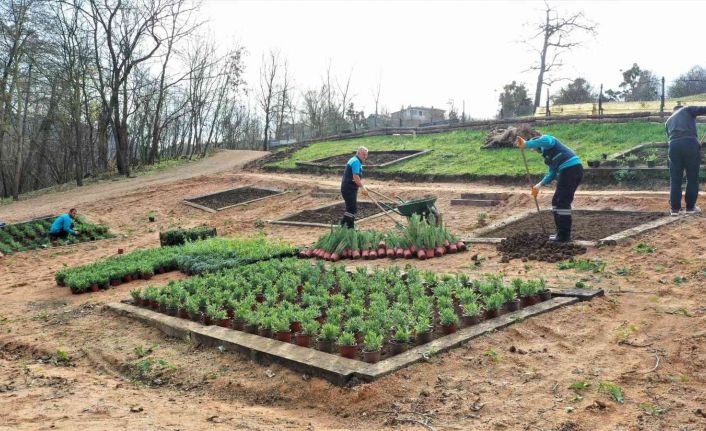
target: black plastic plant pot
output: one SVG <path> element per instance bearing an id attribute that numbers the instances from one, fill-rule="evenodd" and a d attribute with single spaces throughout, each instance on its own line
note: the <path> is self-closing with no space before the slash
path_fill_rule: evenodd
<path id="1" fill-rule="evenodd" d="M 588 162 L 588 166 L 592 168 L 596 168 L 599 167 L 601 162 L 598 160 L 589 160 Z"/>
<path id="2" fill-rule="evenodd" d="M 648 168 L 654 168 L 656 165 L 656 161 L 652 160 L 648 160 L 646 163 Z"/>

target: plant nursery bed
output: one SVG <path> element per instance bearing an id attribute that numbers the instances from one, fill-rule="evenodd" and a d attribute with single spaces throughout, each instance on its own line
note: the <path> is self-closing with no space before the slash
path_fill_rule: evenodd
<path id="1" fill-rule="evenodd" d="M 666 213 L 658 212 L 578 209 L 573 211 L 572 239 L 580 245 L 614 244 L 635 235 L 681 219 L 680 217 L 669 217 Z M 467 239 L 468 242 L 487 243 L 498 243 L 503 239 L 522 234 L 543 234 L 542 223 L 547 231 L 547 236 L 555 231 L 553 213 L 549 210 L 543 210 L 539 216 L 535 211 L 531 211 L 519 214 L 477 230 L 472 237 Z"/>
<path id="2" fill-rule="evenodd" d="M 368 168 L 385 167 L 393 164 L 429 153 L 431 150 L 397 150 L 395 151 L 369 151 L 367 159 L 364 166 Z M 308 161 L 297 161 L 296 164 L 300 166 L 309 166 L 329 168 L 341 168 L 345 167 L 350 158 L 354 156 L 354 152 Z"/>
<path id="3" fill-rule="evenodd" d="M 278 220 L 270 221 L 270 223 L 310 226 L 316 226 L 329 227 L 333 225 L 338 225 L 345 211 L 345 202 L 340 202 L 298 212 Z M 356 215 L 356 223 L 375 217 L 382 216 L 387 211 L 383 212 L 375 203 L 366 201 L 357 201 L 358 211 Z M 383 203 L 394 208 L 396 205 L 392 203 Z"/>
<path id="4" fill-rule="evenodd" d="M 514 323 L 575 303 L 581 299 L 561 293 L 551 299 L 525 308 L 519 311 L 505 314 L 459 330 L 455 333 L 443 336 L 421 346 L 414 346 L 402 353 L 371 364 L 264 337 L 218 326 L 205 326 L 199 323 L 171 316 L 127 303 L 113 303 L 105 305 L 107 309 L 119 315 L 125 316 L 156 328 L 168 336 L 183 339 L 189 339 L 200 345 L 216 348 L 220 346 L 229 351 L 239 352 L 262 364 L 278 363 L 300 373 L 304 373 L 325 379 L 339 386 L 345 386 L 360 382 L 371 382 L 421 361 L 431 352 L 441 353 L 462 345 L 478 337 L 504 328 Z M 595 296 L 602 296 L 602 290 L 598 293 L 582 300 L 590 299 Z"/>
<path id="5" fill-rule="evenodd" d="M 591 167 L 608 169 L 610 168 L 627 169 L 638 168 L 643 169 L 657 169 L 662 170 L 668 167 L 668 144 L 665 142 L 652 142 L 638 145 L 621 152 L 608 156 L 606 160 L 591 161 Z M 701 165 L 705 164 L 703 146 L 700 151 L 701 155 Z"/>
<path id="6" fill-rule="evenodd" d="M 0 251 L 4 254 L 9 254 L 15 252 L 24 251 L 55 246 L 61 246 L 99 240 L 113 237 L 106 226 L 91 224 L 80 216 L 74 223 L 74 229 L 80 231 L 79 235 L 70 235 L 65 239 L 58 239 L 53 245 L 49 238 L 49 230 L 56 216 L 47 216 L 19 223 L 6 225 L 0 228 Z"/>
<path id="7" fill-rule="evenodd" d="M 240 205 L 243 205 L 271 197 L 287 193 L 281 190 L 247 186 L 227 190 L 215 193 L 188 198 L 183 201 L 186 204 L 201 209 L 212 212 L 218 211 Z"/>
<path id="8" fill-rule="evenodd" d="M 443 351 L 483 333 L 506 326 L 516 320 L 550 310 L 577 301 L 574 297 L 554 298 L 542 279 L 530 280 L 514 279 L 507 284 L 500 273 L 472 281 L 465 275 L 439 275 L 407 265 L 402 272 L 398 266 L 370 271 L 363 266 L 350 273 L 341 265 L 312 264 L 295 259 L 265 261 L 175 282 L 163 287 L 152 286 L 131 291 L 134 307 L 123 304 L 112 305 L 111 309 L 131 315 L 156 326 L 173 336 L 190 335 L 205 344 L 218 345 L 250 353 L 251 357 L 280 362 L 296 369 L 309 371 L 340 384 L 355 376 L 362 380 L 372 380 L 421 359 L 422 353 L 431 350 Z"/>

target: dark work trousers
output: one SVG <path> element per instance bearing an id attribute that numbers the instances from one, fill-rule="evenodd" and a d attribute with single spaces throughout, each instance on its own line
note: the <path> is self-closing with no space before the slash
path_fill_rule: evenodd
<path id="1" fill-rule="evenodd" d="M 341 194 L 344 200 L 346 209 L 342 218 L 340 222 L 341 225 L 353 229 L 355 225 L 355 216 L 357 212 L 357 200 L 358 188 L 345 188 L 341 187 Z"/>
<path id="2" fill-rule="evenodd" d="M 571 205 L 573 201 L 575 192 L 582 180 L 583 176 L 583 169 L 582 165 L 574 165 L 559 172 L 557 186 L 552 199 L 552 206 L 558 241 L 570 241 L 571 237 L 572 218 L 571 211 Z"/>
<path id="3" fill-rule="evenodd" d="M 670 179 L 670 204 L 672 212 L 681 210 L 682 188 L 682 184 L 684 171 L 686 171 L 686 183 L 685 197 L 686 209 L 690 210 L 694 209 L 697 199 L 699 186 L 698 182 L 700 162 L 700 146 L 697 140 L 683 140 L 670 143 L 668 153 L 669 157 Z"/>

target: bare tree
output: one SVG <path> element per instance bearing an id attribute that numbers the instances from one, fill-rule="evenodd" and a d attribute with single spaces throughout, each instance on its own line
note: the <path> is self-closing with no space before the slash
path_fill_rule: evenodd
<path id="1" fill-rule="evenodd" d="M 262 150 L 267 152 L 269 143 L 269 134 L 274 111 L 275 103 L 277 95 L 276 80 L 278 75 L 279 63 L 279 54 L 274 51 L 270 51 L 266 62 L 263 55 L 260 73 L 260 77 L 258 99 L 259 104 L 264 116 L 264 121 L 263 125 L 264 131 L 264 136 L 262 144 Z"/>
<path id="2" fill-rule="evenodd" d="M 373 96 L 375 107 L 374 128 L 378 128 L 378 120 L 379 112 L 378 112 L 381 89 L 382 73 L 380 73 L 377 80 L 377 84 L 375 89 L 373 92 Z"/>
<path id="3" fill-rule="evenodd" d="M 581 45 L 581 41 L 575 40 L 576 34 L 582 32 L 595 35 L 597 26 L 596 24 L 586 19 L 583 12 L 575 13 L 568 16 L 560 16 L 558 11 L 545 2 L 545 19 L 536 25 L 536 33 L 524 42 L 531 45 L 539 56 L 539 62 L 528 69 L 538 71 L 537 83 L 535 91 L 534 104 L 535 109 L 540 105 L 541 93 L 543 85 L 549 85 L 563 79 L 554 77 L 552 73 L 559 70 L 563 65 L 561 58 L 563 54 Z M 536 41 L 541 41 L 540 48 L 536 48 Z"/>

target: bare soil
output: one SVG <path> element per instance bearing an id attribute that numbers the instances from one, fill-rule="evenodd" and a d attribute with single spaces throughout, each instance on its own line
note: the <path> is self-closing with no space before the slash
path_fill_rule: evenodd
<path id="1" fill-rule="evenodd" d="M 270 196 L 281 192 L 271 190 L 249 187 L 240 187 L 233 189 L 224 191 L 197 198 L 187 199 L 187 201 L 216 210 L 230 206 Z"/>
<path id="2" fill-rule="evenodd" d="M 663 212 L 628 212 L 608 210 L 600 211 L 583 211 L 579 209 L 572 212 L 572 240 L 580 240 L 595 241 L 625 230 L 657 219 L 668 215 Z M 542 223 L 547 231 L 553 233 L 554 229 L 554 219 L 552 211 L 541 211 L 541 217 L 535 212 L 522 219 L 516 221 L 484 234 L 480 237 L 493 238 L 507 238 L 521 233 L 538 234 L 543 234 Z"/>
<path id="3" fill-rule="evenodd" d="M 534 261 L 557 262 L 562 260 L 569 259 L 577 255 L 586 253 L 586 247 L 571 243 L 558 243 L 554 241 L 549 241 L 546 234 L 542 233 L 531 234 L 524 232 L 503 239 L 497 247 L 498 251 L 502 253 L 502 262 L 508 262 L 512 259 L 521 259 L 524 261 Z"/>
<path id="4" fill-rule="evenodd" d="M 317 209 L 305 210 L 298 212 L 280 220 L 285 221 L 292 221 L 326 224 L 338 224 L 342 217 L 346 207 L 344 202 L 336 204 Z M 373 202 L 359 201 L 357 205 L 356 221 L 384 212 Z M 394 204 L 385 204 L 394 207 Z M 385 205 L 383 208 L 387 208 Z"/>
<path id="5" fill-rule="evenodd" d="M 404 157 L 421 152 L 420 150 L 400 150 L 396 151 L 369 151 L 368 156 L 364 165 L 380 165 L 384 163 L 392 162 L 401 158 Z M 321 164 L 328 165 L 332 167 L 345 166 L 346 164 L 356 153 L 348 153 L 315 160 L 313 161 Z"/>
<path id="6" fill-rule="evenodd" d="M 76 206 L 90 219 L 109 226 L 119 236 L 104 241 L 14 254 L 0 259 L 0 430 L 107 430 L 357 429 L 452 430 L 706 430 L 706 307 L 706 245 L 703 241 L 706 218 L 691 216 L 638 237 L 623 245 L 589 249 L 583 258 L 604 260 L 607 269 L 600 273 L 558 269 L 555 264 L 543 262 L 502 261 L 493 245 L 474 245 L 470 252 L 411 264 L 439 272 L 464 272 L 473 278 L 502 270 L 508 277 L 544 277 L 551 287 L 573 287 L 577 281 L 606 291 L 607 296 L 528 319 L 443 354 L 429 353 L 429 359 L 374 382 L 347 389 L 273 365 L 260 365 L 241 355 L 198 346 L 165 336 L 160 331 L 104 310 L 102 304 L 127 299 L 130 289 L 186 277 L 175 271 L 96 293 L 77 295 L 55 285 L 52 274 L 62 266 L 87 263 L 115 254 L 118 247 L 130 250 L 159 246 L 158 232 L 173 226 L 192 227 L 206 222 L 224 235 L 247 235 L 263 230 L 268 237 L 285 239 L 299 245 L 309 245 L 327 229 L 260 224 L 260 220 L 283 217 L 295 208 L 310 208 L 331 202 L 309 196 L 314 187 L 337 187 L 341 177 L 237 172 L 232 167 L 247 160 L 230 152 L 205 160 L 201 166 L 222 166 L 203 175 L 178 169 L 159 174 L 163 180 L 145 177 L 97 185 L 0 206 L 0 219 L 19 220 Z M 532 209 L 534 204 L 525 188 L 505 188 L 483 184 L 403 183 L 374 184 L 368 184 L 407 199 L 434 192 L 448 228 L 463 235 L 475 229 L 480 212 L 486 213 L 490 222 Z M 209 213 L 180 204 L 184 196 L 207 193 L 241 185 L 296 189 L 290 193 L 265 200 L 262 204 Z M 576 193 L 575 208 L 664 211 L 667 191 L 630 192 L 615 190 Z M 507 205 L 491 208 L 451 207 L 450 200 L 462 192 L 511 192 Z M 612 382 L 621 387 L 626 401 L 620 404 L 599 388 L 601 382 Z M 384 217 L 370 220 L 365 228 L 392 228 L 392 221 Z M 643 255 L 631 250 L 637 242 L 647 242 L 657 252 Z M 390 260 L 353 262 L 368 266 L 400 264 Z M 144 214 L 155 210 L 158 221 L 149 224 Z M 582 381 L 591 386 L 575 391 L 568 387 Z M 540 205 L 550 207 L 550 196 L 541 194 Z"/>

